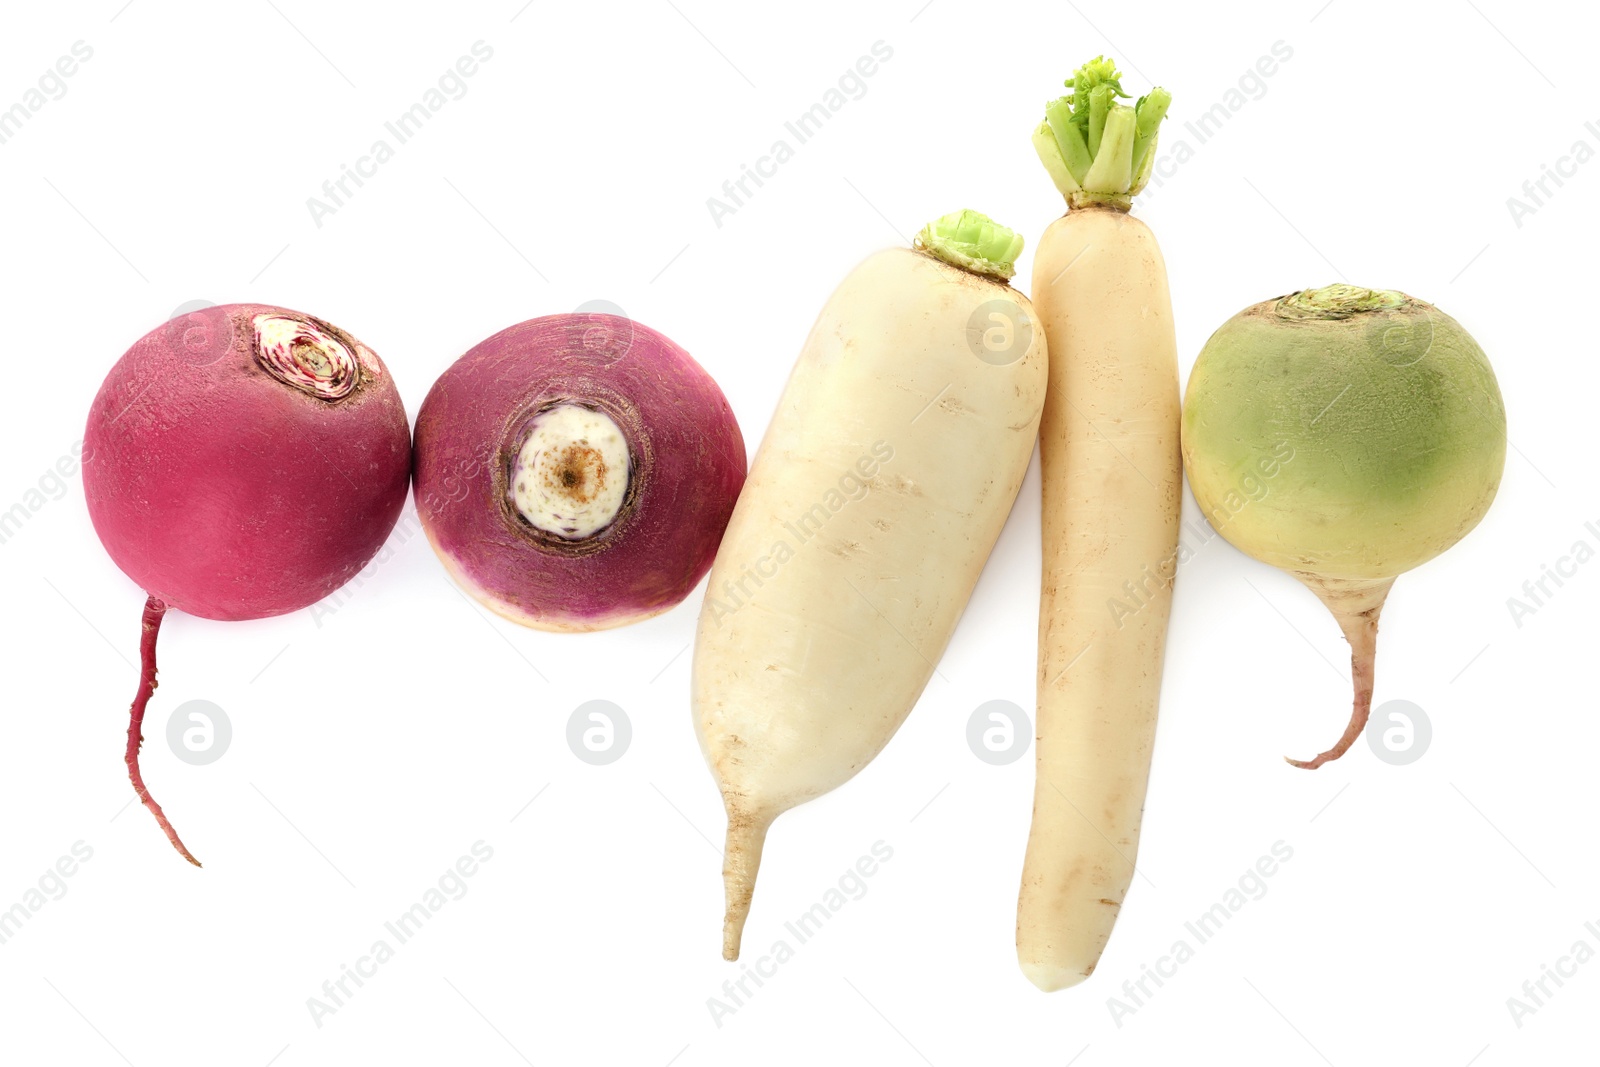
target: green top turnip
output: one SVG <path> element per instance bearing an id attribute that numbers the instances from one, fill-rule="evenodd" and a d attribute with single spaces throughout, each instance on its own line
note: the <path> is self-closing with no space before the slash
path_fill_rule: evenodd
<path id="1" fill-rule="evenodd" d="M 1295 766 L 1314 768 L 1343 754 L 1363 730 L 1370 709 L 1378 616 L 1395 577 L 1443 553 L 1474 527 L 1486 512 L 1500 483 L 1506 448 L 1505 412 L 1495 376 L 1482 350 L 1461 325 L 1432 305 L 1401 293 L 1339 284 L 1296 293 L 1249 307 L 1225 323 L 1207 342 L 1189 378 L 1183 414 L 1183 454 L 1194 497 L 1215 528 L 1236 547 L 1299 578 L 1330 607 L 1351 645 L 1355 704 L 1348 728 L 1333 748 Z"/>

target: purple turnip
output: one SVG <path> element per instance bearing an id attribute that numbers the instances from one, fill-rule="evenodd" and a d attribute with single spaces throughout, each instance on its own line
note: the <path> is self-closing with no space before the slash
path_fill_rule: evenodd
<path id="1" fill-rule="evenodd" d="M 619 316 L 567 314 L 534 319 L 503 330 L 474 347 L 439 378 L 422 404 L 416 427 L 415 496 L 423 528 L 450 575 L 477 600 L 507 619 L 545 630 L 588 631 L 624 625 L 664 612 L 685 598 L 709 568 L 747 472 L 744 443 L 730 406 L 715 382 L 683 349 L 653 330 Z"/>
<path id="2" fill-rule="evenodd" d="M 85 436 L 84 484 L 90 515 L 101 541 L 117 565 L 148 593 L 142 624 L 140 685 L 131 709 L 125 760 L 136 792 L 180 854 L 199 866 L 141 780 L 139 758 L 144 712 L 156 684 L 155 640 L 168 607 L 213 620 L 256 619 L 294 611 L 324 598 L 354 576 L 378 551 L 401 513 L 409 482 L 410 439 L 403 404 L 381 360 L 355 338 L 322 320 L 274 306 L 238 304 L 206 308 L 175 319 L 144 336 L 114 365 L 93 402 Z"/>

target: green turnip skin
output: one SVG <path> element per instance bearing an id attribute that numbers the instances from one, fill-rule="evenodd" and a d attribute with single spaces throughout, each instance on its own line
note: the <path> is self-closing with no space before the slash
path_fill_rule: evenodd
<path id="1" fill-rule="evenodd" d="M 1364 729 L 1373 695 L 1373 666 L 1379 615 L 1394 578 L 1444 552 L 1478 524 L 1494 498 L 1503 470 L 1506 445 L 1505 413 L 1496 379 L 1483 351 L 1459 323 L 1430 304 L 1396 292 L 1335 285 L 1262 302 L 1235 315 L 1209 338 L 1189 378 L 1182 419 L 1182 453 L 1195 499 L 1220 534 L 1244 552 L 1294 575 L 1316 593 L 1334 615 L 1352 648 L 1353 714 L 1339 743 L 1311 760 L 1288 762 L 1310 770 L 1342 755 Z"/>

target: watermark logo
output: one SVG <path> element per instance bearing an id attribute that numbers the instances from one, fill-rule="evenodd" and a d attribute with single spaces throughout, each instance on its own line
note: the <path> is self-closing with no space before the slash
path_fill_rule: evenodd
<path id="1" fill-rule="evenodd" d="M 1385 702 L 1372 715 L 1364 732 L 1369 746 L 1377 757 L 1384 762 L 1396 766 L 1408 765 L 1422 758 L 1430 746 L 1432 737 L 1431 721 L 1425 711 L 1415 703 L 1398 699 Z"/>
<path id="2" fill-rule="evenodd" d="M 230 746 L 233 734 L 231 721 L 222 707 L 210 701 L 198 699 L 187 701 L 176 708 L 168 719 L 166 737 L 170 750 L 183 762 L 197 766 L 204 766 L 220 760 Z"/>
<path id="3" fill-rule="evenodd" d="M 49 103 L 64 98 L 69 88 L 66 80 L 71 78 L 95 55 L 94 50 L 85 40 L 79 40 L 70 45 L 69 54 L 62 54 L 51 67 L 47 67 L 38 77 L 35 84 L 24 91 L 19 101 L 8 106 L 0 103 L 0 146 L 15 138 L 29 121 Z"/>
<path id="4" fill-rule="evenodd" d="M 1258 455 L 1253 464 L 1245 468 L 1205 516 L 1214 531 L 1220 532 L 1252 503 L 1258 503 L 1270 494 L 1270 482 L 1297 456 L 1294 447 L 1287 439 L 1274 444 L 1270 455 Z M 1164 561 L 1158 570 L 1167 575 L 1175 574 L 1176 564 L 1169 567 Z M 1183 548 L 1180 544 L 1180 562 Z"/>
<path id="5" fill-rule="evenodd" d="M 894 458 L 894 449 L 887 441 L 879 440 L 873 444 L 869 454 L 862 454 L 852 468 L 847 468 L 817 502 L 782 525 L 783 534 L 775 537 L 768 550 L 733 573 L 731 566 L 722 574 L 720 591 L 708 588 L 705 604 L 711 618 L 720 628 L 724 621 L 752 601 L 766 584 L 776 578 L 782 566 L 795 557 L 800 547 L 823 536 L 825 524 L 849 505 L 867 497 L 879 480 L 882 467 Z M 911 486 L 910 482 L 902 480 L 902 488 Z"/>
<path id="6" fill-rule="evenodd" d="M 49 903 L 60 900 L 68 893 L 67 880 L 77 874 L 81 864 L 89 861 L 94 855 L 93 849 L 81 839 L 70 846 L 70 855 L 64 854 L 42 872 L 33 885 L 24 890 L 19 900 L 7 907 L 0 906 L 0 945 L 4 945 L 17 935 L 33 916 Z"/>
<path id="7" fill-rule="evenodd" d="M 966 337 L 973 354 L 985 363 L 996 366 L 1005 366 L 1017 362 L 1031 349 L 1034 334 L 1032 323 L 1017 302 L 1005 299 L 995 299 L 984 302 L 975 308 L 966 325 Z"/>
<path id="8" fill-rule="evenodd" d="M 494 849 L 481 838 L 470 846 L 470 854 L 463 854 L 451 865 L 446 867 L 407 909 L 383 924 L 383 934 L 372 941 L 366 953 L 356 957 L 353 964 L 341 963 L 339 975 L 323 982 L 319 993 L 308 997 L 305 1003 L 311 1020 L 317 1029 L 324 1028 L 327 1019 L 342 1010 L 369 981 L 377 977 L 381 968 L 395 957 L 397 949 L 417 937 L 448 904 L 461 900 L 470 890 L 469 883 L 494 856 Z"/>
<path id="9" fill-rule="evenodd" d="M 795 156 L 797 149 L 815 137 L 849 102 L 860 100 L 868 91 L 868 81 L 894 56 L 894 49 L 882 39 L 870 45 L 870 54 L 863 54 L 840 74 L 833 86 L 825 90 L 820 99 L 793 119 L 783 124 L 783 135 L 775 138 L 764 153 L 756 157 L 754 164 L 741 164 L 740 173 L 722 184 L 720 194 L 707 197 L 706 206 L 715 228 L 722 229 L 725 219 L 735 214 L 749 202 L 765 183 L 777 176 L 781 167 Z"/>
<path id="10" fill-rule="evenodd" d="M 214 364 L 232 350 L 236 339 L 233 316 L 208 300 L 196 299 L 184 303 L 175 308 L 162 330 L 168 348 L 177 353 L 184 361 L 197 368 Z"/>
<path id="11" fill-rule="evenodd" d="M 310 613 L 316 628 L 321 629 L 327 620 L 352 601 L 378 570 L 397 555 L 415 536 L 421 528 L 415 511 L 407 509 L 401 516 L 383 546 L 373 558 L 344 585 L 310 607 Z M 447 479 L 447 484 L 453 481 L 453 476 Z"/>
<path id="12" fill-rule="evenodd" d="M 70 481 L 92 457 L 86 450 L 83 439 L 79 439 L 49 467 L 47 467 L 33 485 L 26 489 L 19 500 L 8 508 L 0 510 L 0 546 L 9 543 L 29 520 L 51 502 L 62 499 L 68 494 Z"/>
<path id="13" fill-rule="evenodd" d="M 1106 998 L 1106 1008 L 1117 1029 L 1121 1029 L 1127 1019 L 1146 1007 L 1168 981 L 1177 977 L 1181 968 L 1195 957 L 1199 948 L 1215 939 L 1250 903 L 1261 900 L 1269 891 L 1269 882 L 1294 856 L 1294 848 L 1284 840 L 1278 840 L 1250 866 L 1207 909 L 1183 924 L 1183 934 L 1175 938 L 1167 952 L 1151 963 L 1141 963 L 1139 976 L 1124 980 L 1119 995 L 1114 993 Z"/>
<path id="14" fill-rule="evenodd" d="M 997 699 L 980 704 L 969 717 L 966 731 L 969 748 L 978 759 L 991 765 L 1002 766 L 1016 762 L 1027 752 L 1033 737 L 1032 723 L 1025 711 L 1018 705 L 1010 701 Z"/>
<path id="15" fill-rule="evenodd" d="M 1152 161 L 1149 184 L 1140 197 L 1146 203 L 1153 198 L 1166 179 L 1171 179 L 1179 169 L 1196 155 L 1197 149 L 1213 139 L 1253 101 L 1258 101 L 1269 92 L 1268 82 L 1294 57 L 1294 48 L 1281 38 L 1272 43 L 1267 53 L 1259 56 L 1253 65 L 1244 69 L 1233 84 L 1208 108 L 1193 113 L 1194 117 L 1158 136 L 1158 153 Z"/>
<path id="16" fill-rule="evenodd" d="M 775 940 L 767 952 L 753 958 L 740 959 L 740 976 L 723 981 L 719 996 L 707 997 L 706 1005 L 712 1022 L 718 1030 L 750 1001 L 768 980 L 775 978 L 782 966 L 795 957 L 797 949 L 816 937 L 831 920 L 849 904 L 862 899 L 868 893 L 868 883 L 894 855 L 893 847 L 880 839 L 846 869 L 810 908 L 783 924 L 784 936 Z"/>
<path id="17" fill-rule="evenodd" d="M 1522 596 L 1508 596 L 1506 604 L 1511 618 L 1517 629 L 1523 628 L 1525 618 L 1534 615 L 1548 604 L 1564 585 L 1565 581 L 1577 577 L 1580 567 L 1596 557 L 1600 539 L 1600 520 L 1585 523 L 1584 535 L 1573 542 L 1567 553 L 1556 558 L 1554 564 L 1542 563 L 1540 576 L 1523 581 L 1521 589 Z"/>
<path id="18" fill-rule="evenodd" d="M 1594 159 L 1597 154 L 1595 144 L 1600 144 L 1600 122 L 1592 120 L 1585 123 L 1584 130 L 1588 137 L 1579 137 L 1573 141 L 1567 153 L 1557 158 L 1554 164 L 1542 164 L 1539 176 L 1524 181 L 1521 188 L 1522 197 L 1514 195 L 1506 199 L 1506 206 L 1516 229 L 1523 228 L 1526 220 L 1544 207 L 1566 185 L 1564 180 L 1578 177 L 1579 168 Z"/>
<path id="19" fill-rule="evenodd" d="M 1425 309 L 1425 316 L 1419 320 L 1410 310 L 1381 311 L 1370 314 L 1365 329 L 1365 337 L 1368 348 L 1392 366 L 1399 368 L 1409 367 L 1419 362 L 1429 354 L 1434 338 L 1434 326 L 1432 310 Z"/>
<path id="20" fill-rule="evenodd" d="M 626 712 L 618 705 L 610 701 L 597 699 L 585 702 L 577 707 L 568 719 L 566 733 L 568 746 L 579 760 L 594 766 L 608 765 L 620 759 L 630 746 L 632 734 L 631 722 Z"/>
<path id="21" fill-rule="evenodd" d="M 574 310 L 573 315 L 587 320 L 588 324 L 582 336 L 584 350 L 594 356 L 605 360 L 608 365 L 617 361 L 629 352 L 633 338 L 633 323 L 619 305 L 602 299 L 585 301 Z"/>
<path id="22" fill-rule="evenodd" d="M 321 230 L 326 219 L 345 207 L 366 182 L 377 177 L 381 168 L 395 158 L 398 148 L 416 137 L 447 104 L 461 100 L 469 91 L 468 83 L 495 54 L 491 46 L 481 39 L 470 45 L 469 54 L 462 54 L 439 74 L 434 84 L 429 87 L 405 109 L 383 124 L 383 134 L 372 141 L 365 153 L 356 157 L 353 164 L 341 162 L 338 174 L 325 180 L 318 193 L 306 198 L 306 208 L 315 227 Z"/>
<path id="23" fill-rule="evenodd" d="M 1520 1030 L 1528 1017 L 1537 1014 L 1565 985 L 1567 981 L 1578 976 L 1579 968 L 1594 959 L 1597 953 L 1589 938 L 1600 944 L 1600 925 L 1591 921 L 1584 924 L 1585 936 L 1575 940 L 1567 953 L 1557 958 L 1554 964 L 1542 963 L 1539 976 L 1525 981 L 1521 987 L 1521 997 L 1514 995 L 1507 998 L 1506 1005 L 1515 1028 Z"/>

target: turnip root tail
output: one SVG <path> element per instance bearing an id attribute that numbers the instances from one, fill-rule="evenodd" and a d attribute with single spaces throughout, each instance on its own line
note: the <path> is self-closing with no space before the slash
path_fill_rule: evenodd
<path id="1" fill-rule="evenodd" d="M 728 807 L 728 821 L 723 872 L 726 900 L 723 940 L 723 959 L 730 961 L 738 960 L 743 929 L 747 920 L 766 836 L 773 817 L 742 812 L 730 803 Z"/>
<path id="2" fill-rule="evenodd" d="M 169 840 L 182 856 L 197 867 L 202 866 L 182 842 L 159 805 L 153 798 L 143 781 L 139 765 L 139 753 L 142 740 L 142 724 L 148 702 L 157 685 L 156 645 L 159 629 L 168 606 L 153 595 L 148 597 L 143 614 L 140 646 L 141 662 L 140 685 L 131 708 L 125 759 L 131 781 L 140 800 L 152 813 Z"/>
<path id="3" fill-rule="evenodd" d="M 1315 769 L 1342 756 L 1365 729 L 1370 712 L 1374 689 L 1374 666 L 1379 616 L 1394 579 L 1358 580 L 1325 578 L 1297 573 L 1298 578 L 1316 594 L 1334 615 L 1351 647 L 1351 670 L 1354 692 L 1352 716 L 1343 734 L 1332 748 L 1307 761 L 1285 757 L 1288 763 L 1301 769 Z"/>

